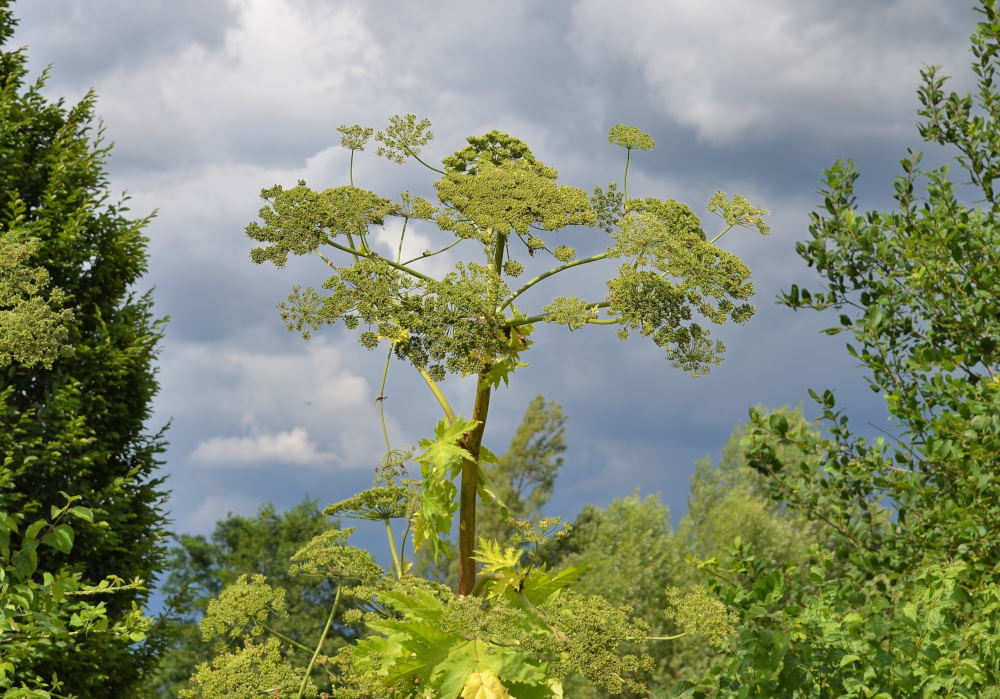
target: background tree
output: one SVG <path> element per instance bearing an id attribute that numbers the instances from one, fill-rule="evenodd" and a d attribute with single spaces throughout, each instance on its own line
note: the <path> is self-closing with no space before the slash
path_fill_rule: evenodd
<path id="1" fill-rule="evenodd" d="M 830 391 L 813 395 L 823 410 L 827 436 L 808 435 L 780 416 L 753 415 L 752 435 L 747 450 L 751 465 L 766 476 L 776 499 L 827 528 L 833 550 L 814 549 L 802 563 L 766 570 L 746 548 L 718 568 L 721 577 L 750 577 L 754 584 L 740 588 L 720 583 L 719 591 L 744 613 L 744 624 L 727 663 L 695 686 L 677 687 L 704 696 L 998 696 L 1000 657 L 1000 547 L 994 534 L 1000 524 L 1000 321 L 995 309 L 1000 293 L 1000 201 L 993 187 L 1000 172 L 1000 96 L 994 87 L 1000 62 L 1000 6 L 989 0 L 978 9 L 984 16 L 972 37 L 973 69 L 980 87 L 977 96 L 946 93 L 936 67 L 923 70 L 919 132 L 925 139 L 957 147 L 970 198 L 983 203 L 978 209 L 960 202 L 945 168 L 922 172 L 912 151 L 902 160 L 903 174 L 894 182 L 896 209 L 857 214 L 852 186 L 859 175 L 850 162 L 838 162 L 825 173 L 824 209 L 812 216 L 811 239 L 798 245 L 799 253 L 822 277 L 819 291 L 792 287 L 783 300 L 790 308 L 836 309 L 841 322 L 828 333 L 851 332 L 854 341 L 846 349 L 865 366 L 872 389 L 884 395 L 892 429 L 872 442 L 854 433 Z M 804 598 L 793 594 L 800 580 L 809 579 L 816 593 Z M 775 438 L 793 450 L 780 453 L 771 446 Z M 918 194 L 918 179 L 927 187 Z"/>
<path id="2" fill-rule="evenodd" d="M 723 557 L 736 541 L 755 547 L 762 564 L 773 566 L 802 559 L 801 551 L 820 541 L 814 526 L 796 513 L 788 511 L 770 498 L 766 478 L 749 466 L 743 452 L 752 427 L 746 424 L 735 427 L 716 465 L 708 457 L 698 460 L 688 499 L 688 511 L 674 530 L 668 509 L 656 495 L 619 497 L 604 508 L 588 505 L 577 516 L 568 535 L 545 544 L 542 557 L 550 566 L 585 566 L 573 589 L 627 601 L 649 626 L 653 636 L 675 636 L 688 630 L 664 614 L 674 599 L 671 591 L 706 585 L 711 578 L 701 566 L 704 561 Z M 666 688 L 681 680 L 700 676 L 722 657 L 701 633 L 689 633 L 677 639 L 652 642 L 647 650 L 656 663 L 647 677 L 649 687 Z M 585 684 L 571 678 L 567 683 L 567 695 L 586 699 L 602 695 Z M 811 429 L 799 410 L 780 409 L 774 413 L 807 430 Z M 789 449 L 776 438 L 769 443 L 778 451 Z M 648 696 L 643 691 L 630 696 Z"/>
<path id="3" fill-rule="evenodd" d="M 723 449 L 719 463 L 714 465 L 707 457 L 696 462 L 687 503 L 687 512 L 680 521 L 677 532 L 685 555 L 704 560 L 719 556 L 738 539 L 752 544 L 757 558 L 763 565 L 775 567 L 800 558 L 801 551 L 824 540 L 825 529 L 807 518 L 796 509 L 790 509 L 770 497 L 770 484 L 767 478 L 749 465 L 745 451 L 753 430 L 745 423 L 736 427 Z M 785 418 L 792 429 L 818 435 L 816 428 L 807 421 L 799 408 L 769 411 L 758 405 L 757 411 L 763 415 L 776 415 Z M 780 439 L 772 439 L 768 445 L 777 455 L 793 454 L 793 447 L 781 443 Z M 814 469 L 820 461 L 818 454 L 807 458 L 807 465 Z"/>
<path id="4" fill-rule="evenodd" d="M 35 697 L 47 699 L 51 691 L 63 689 L 56 675 L 44 678 L 29 670 L 56 643 L 72 643 L 83 634 L 131 642 L 142 640 L 147 623 L 134 608 L 122 618 L 108 618 L 104 601 L 94 603 L 87 601 L 112 593 L 121 593 L 138 588 L 140 581 L 127 582 L 111 574 L 98 585 L 82 585 L 77 574 L 64 568 L 39 570 L 39 550 L 46 547 L 61 554 L 71 553 L 77 531 L 67 522 L 74 519 L 94 525 L 93 510 L 76 504 L 81 497 L 64 495 L 59 505 L 52 504 L 47 515 L 39 516 L 10 507 L 10 473 L 0 469 L 0 689 L 5 697 Z M 65 344 L 73 311 L 60 307 L 67 299 L 59 288 L 50 288 L 47 270 L 25 266 L 36 246 L 33 242 L 19 243 L 9 237 L 0 239 L 0 371 L 15 362 L 28 369 L 40 365 L 49 369 L 58 358 L 72 354 L 72 348 Z"/>
<path id="5" fill-rule="evenodd" d="M 271 503 L 263 505 L 255 517 L 231 516 L 217 523 L 211 537 L 182 535 L 177 539 L 179 545 L 171 548 L 162 573 L 164 582 L 161 588 L 166 597 L 164 612 L 153 632 L 169 643 L 155 671 L 146 680 L 143 697 L 179 697 L 179 690 L 190 685 L 188 681 L 198 665 L 212 658 L 212 648 L 201 636 L 198 625 L 212 599 L 243 575 L 263 574 L 271 583 L 284 588 L 287 616 L 273 618 L 269 624 L 273 631 L 300 644 L 309 643 L 318 636 L 335 595 L 334 584 L 330 579 L 290 574 L 289 563 L 293 554 L 315 537 L 330 528 L 330 519 L 320 511 L 316 501 L 306 501 L 279 514 Z M 346 637 L 356 637 L 357 631 L 345 626 L 338 616 L 337 627 L 329 635 L 322 649 L 324 655 L 333 656 Z M 300 664 L 305 665 L 313 648 L 307 652 L 292 644 L 290 651 Z M 322 683 L 322 677 L 317 671 L 315 680 Z"/>
<path id="6" fill-rule="evenodd" d="M 146 270 L 145 240 L 140 232 L 148 219 L 128 219 L 123 205 L 110 203 L 103 163 L 108 151 L 94 125 L 92 93 L 71 108 L 42 96 L 45 75 L 28 85 L 25 52 L 5 48 L 15 28 L 8 0 L 0 0 L 0 231 L 5 251 L 30 246 L 25 268 L 40 269 L 65 296 L 59 310 L 74 314 L 65 338 L 74 354 L 54 359 L 50 371 L 13 362 L 0 372 L 0 457 L 8 507 L 30 516 L 65 501 L 59 491 L 85 496 L 83 501 L 106 526 L 82 526 L 68 555 L 46 548 L 38 550 L 40 570 L 56 570 L 65 565 L 80 573 L 83 581 L 99 582 L 112 572 L 126 579 L 150 579 L 161 561 L 164 492 L 154 473 L 163 442 L 160 434 L 149 434 L 144 427 L 157 386 L 152 365 L 162 324 L 152 319 L 150 295 L 135 297 L 129 289 Z M 93 696 L 124 696 L 142 672 L 155 649 L 121 638 L 98 635 L 56 639 L 19 671 L 45 679 L 57 672 L 66 682 L 65 690 Z M 145 590 L 133 589 L 104 600 L 109 614 L 119 618 L 147 598 Z"/>

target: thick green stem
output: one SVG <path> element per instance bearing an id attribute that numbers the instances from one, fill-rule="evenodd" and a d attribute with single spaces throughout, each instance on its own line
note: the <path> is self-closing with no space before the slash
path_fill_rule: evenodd
<path id="1" fill-rule="evenodd" d="M 392 529 L 390 520 L 387 517 L 384 521 L 391 555 L 393 562 L 395 571 L 398 579 L 402 579 L 402 567 L 401 562 L 394 539 L 394 535 Z"/>
<path id="2" fill-rule="evenodd" d="M 408 518 L 407 520 L 407 524 L 401 539 L 400 550 L 400 566 L 402 570 L 406 570 L 405 552 L 407 539 L 412 526 L 412 519 Z"/>
<path id="3" fill-rule="evenodd" d="M 503 257 L 506 246 L 508 235 L 498 231 L 496 234 L 495 244 L 492 261 L 495 271 L 499 274 L 502 269 Z M 491 231 L 493 229 L 487 229 Z"/>
<path id="4" fill-rule="evenodd" d="M 625 164 L 623 180 L 623 198 L 626 210 L 628 210 L 628 173 L 630 161 L 631 148 L 627 148 L 626 164 Z"/>
<path id="5" fill-rule="evenodd" d="M 438 401 L 447 419 L 451 422 L 455 420 L 455 414 L 448 401 L 434 380 L 423 367 L 416 367 L 418 371 Z"/>
<path id="6" fill-rule="evenodd" d="M 721 232 L 708 242 L 711 244 L 713 244 L 720 239 L 733 228 L 736 224 L 730 224 Z"/>
<path id="7" fill-rule="evenodd" d="M 349 182 L 351 187 L 354 187 L 353 175 L 354 149 L 351 149 L 350 153 L 349 172 Z"/>
<path id="8" fill-rule="evenodd" d="M 472 457 L 462 463 L 459 499 L 459 594 L 465 596 L 473 593 L 476 581 L 474 553 L 476 541 L 476 513 L 480 449 L 488 415 L 492 386 L 484 377 L 491 367 L 487 366 L 477 378 L 477 388 L 472 420 L 476 421 L 476 427 L 464 436 L 463 445 Z M 507 233 L 496 232 L 492 262 L 495 272 L 499 275 L 502 268 L 507 239 Z"/>
<path id="9" fill-rule="evenodd" d="M 319 654 L 334 619 L 341 593 L 341 586 L 338 585 L 334 600 L 323 631 L 305 671 L 297 694 L 296 699 L 302 699 L 311 671 Z"/>
<path id="10" fill-rule="evenodd" d="M 567 269 L 608 258 L 610 253 L 606 252 L 566 263 L 545 272 L 535 277 L 524 284 L 516 290 L 504 301 L 499 310 L 503 310 L 508 306 L 519 296 L 530 288 L 543 280 Z"/>
<path id="11" fill-rule="evenodd" d="M 485 371 L 478 377 L 476 398 L 472 417 L 477 423 L 476 427 L 466 435 L 463 444 L 472 457 L 464 461 L 462 465 L 459 508 L 459 595 L 467 595 L 473 592 L 475 585 L 475 561 L 473 557 L 476 540 L 476 501 L 478 486 L 479 454 L 488 414 L 491 394 L 491 385 L 485 378 Z"/>
<path id="12" fill-rule="evenodd" d="M 387 429 L 385 415 L 385 388 L 387 380 L 387 376 L 392 356 L 392 347 L 390 346 L 386 358 L 378 396 L 375 398 L 379 405 L 379 411 L 382 431 L 384 439 L 387 456 L 392 451 Z"/>

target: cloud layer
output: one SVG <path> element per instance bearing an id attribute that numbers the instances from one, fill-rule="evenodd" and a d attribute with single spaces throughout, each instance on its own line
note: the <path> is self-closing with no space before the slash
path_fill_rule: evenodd
<path id="1" fill-rule="evenodd" d="M 283 463 L 299 465 L 320 464 L 329 462 L 334 455 L 318 451 L 316 444 L 311 440 L 307 431 L 301 427 L 296 427 L 290 430 L 274 433 L 267 433 L 241 437 L 213 437 L 200 442 L 189 457 L 192 461 L 212 465 L 241 467 L 246 465 Z"/>
<path id="2" fill-rule="evenodd" d="M 321 333 L 309 344 L 285 332 L 274 308 L 294 283 L 320 285 L 327 269 L 317 259 L 293 259 L 285 269 L 250 264 L 243 228 L 257 215 L 260 188 L 303 180 L 320 188 L 346 183 L 348 155 L 338 145 L 340 123 L 383 126 L 391 114 L 412 112 L 431 117 L 438 137 L 424 152 L 431 163 L 463 146 L 465 137 L 498 127 L 527 141 L 540 159 L 558 169 L 563 182 L 589 189 L 621 177 L 621 152 L 607 144 L 607 128 L 622 121 L 651 131 L 660 146 L 633 159 L 629 188 L 645 196 L 680 199 L 700 212 L 715 189 L 738 192 L 773 211 L 771 239 L 735 232 L 724 242 L 754 268 L 760 311 L 748 326 L 720 331 L 730 348 L 725 365 L 697 382 L 671 369 L 655 347 L 635 340 L 622 344 L 605 328 L 538 328 L 530 362 L 494 400 L 487 442 L 500 452 L 535 393 L 564 402 L 571 448 L 551 511 L 571 518 L 587 502 L 604 503 L 635 488 L 661 492 L 676 512 L 682 510 L 694 458 L 717 451 L 751 404 L 796 404 L 810 388 L 834 387 L 857 421 L 884 424 L 884 412 L 836 341 L 816 333 L 834 322 L 773 306 L 773 298 L 789 284 L 815 282 L 793 250 L 805 236 L 822 169 L 838 157 L 857 157 L 863 173 L 858 194 L 863 205 L 886 206 L 897 161 L 916 140 L 913 124 L 919 70 L 926 63 L 944 63 L 946 73 L 966 75 L 967 37 L 977 16 L 962 5 L 938 0 L 849 0 L 833 3 L 662 0 L 476 3 L 448 0 L 429 6 L 383 0 L 207 0 L 198 3 L 23 0 L 13 7 L 23 21 L 13 43 L 28 44 L 35 74 L 54 61 L 48 92 L 73 100 L 94 86 L 108 135 L 117 144 L 110 162 L 113 190 L 128 190 L 136 216 L 160 210 L 150 227 L 150 272 L 140 288 L 153 287 L 158 313 L 169 314 L 153 427 L 172 420 L 166 459 L 175 529 L 203 533 L 230 509 L 247 515 L 267 500 L 288 507 L 307 493 L 333 501 L 366 486 L 384 448 L 375 399 L 385 354 L 365 352 L 341 330 Z M 395 446 L 413 444 L 439 420 L 436 404 L 413 373 L 394 363 L 389 375 L 388 430 Z M 370 148 L 355 162 L 355 181 L 386 196 L 431 195 L 434 176 L 413 163 L 400 167 L 375 158 Z M 559 278 L 552 292 L 604 293 L 598 269 Z M 442 242 L 430 225 L 408 228 L 405 256 Z M 563 240 L 582 249 L 604 245 L 594 231 L 567 231 Z M 394 254 L 399 229 L 393 222 L 372 236 L 385 254 Z M 467 381 L 445 384 L 459 410 L 468 414 L 471 392 Z M 452 262 L 445 256 L 428 261 L 426 272 L 442 275 Z"/>

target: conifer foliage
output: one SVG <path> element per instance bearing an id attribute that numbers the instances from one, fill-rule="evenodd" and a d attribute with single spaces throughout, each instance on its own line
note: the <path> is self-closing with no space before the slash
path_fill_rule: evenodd
<path id="1" fill-rule="evenodd" d="M 164 492 L 155 473 L 163 443 L 161 434 L 148 432 L 145 426 L 157 385 L 153 363 L 163 322 L 153 319 L 150 294 L 136 296 L 130 288 L 146 270 L 145 218 L 129 219 L 125 205 L 111 201 L 104 165 L 109 149 L 94 118 L 95 97 L 92 92 L 71 107 L 42 95 L 47 75 L 28 81 L 25 51 L 8 48 L 15 24 L 8 1 L 0 0 L 0 229 L 4 257 L 19 256 L 21 292 L 37 288 L 50 310 L 51 338 L 70 351 L 42 347 L 44 366 L 30 365 L 14 352 L 0 372 L 0 503 L 5 511 L 48 516 L 49 508 L 67 502 L 61 491 L 81 498 L 77 506 L 89 508 L 98 524 L 81 523 L 70 550 L 37 549 L 38 569 L 55 571 L 66 565 L 84 581 L 102 581 L 110 574 L 148 580 L 160 563 Z M 21 662 L 18 677 L 47 679 L 56 674 L 65 681 L 64 690 L 87 696 L 122 697 L 141 672 L 149 649 L 138 648 L 128 637 L 80 634 L 69 638 L 54 635 Z M 102 600 L 109 615 L 122 616 L 144 600 L 147 592 L 133 588 Z M 28 326 L 3 323 L 0 355 L 5 345 L 24 346 Z M 18 305 L 5 296 L 0 303 Z"/>

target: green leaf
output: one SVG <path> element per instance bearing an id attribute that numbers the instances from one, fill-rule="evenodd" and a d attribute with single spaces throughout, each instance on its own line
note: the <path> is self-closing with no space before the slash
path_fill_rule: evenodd
<path id="1" fill-rule="evenodd" d="M 79 518 L 92 523 L 94 518 L 93 511 L 89 508 L 82 506 L 77 506 L 70 508 L 69 513 Z"/>
<path id="2" fill-rule="evenodd" d="M 460 699 L 514 699 L 500 680 L 492 671 L 487 670 L 480 672 L 475 672 L 471 674 L 461 692 Z"/>
<path id="3" fill-rule="evenodd" d="M 58 550 L 63 553 L 69 553 L 73 545 L 75 535 L 74 531 L 69 525 L 63 524 L 59 524 L 41 540 L 42 542 Z"/>
<path id="4" fill-rule="evenodd" d="M 37 543 L 32 540 L 24 543 L 21 549 L 15 553 L 11 560 L 11 564 L 18 578 L 22 580 L 30 578 L 34 573 L 37 567 L 37 554 L 35 550 Z"/>
<path id="5" fill-rule="evenodd" d="M 860 661 L 860 657 L 855 654 L 845 654 L 841 659 L 837 667 L 844 667 L 847 665 Z"/>
<path id="6" fill-rule="evenodd" d="M 458 445 L 464 436 L 478 425 L 478 421 L 468 421 L 459 416 L 450 423 L 445 419 L 440 420 L 435 429 L 436 441 L 420 440 L 420 446 L 426 451 L 417 457 L 417 461 L 423 465 L 429 466 L 441 472 L 452 468 L 466 459 L 472 459 L 472 455 L 463 447 Z"/>
<path id="7" fill-rule="evenodd" d="M 48 525 L 47 520 L 37 520 L 27 527 L 22 538 L 25 540 L 34 540 L 42 529 Z"/>

